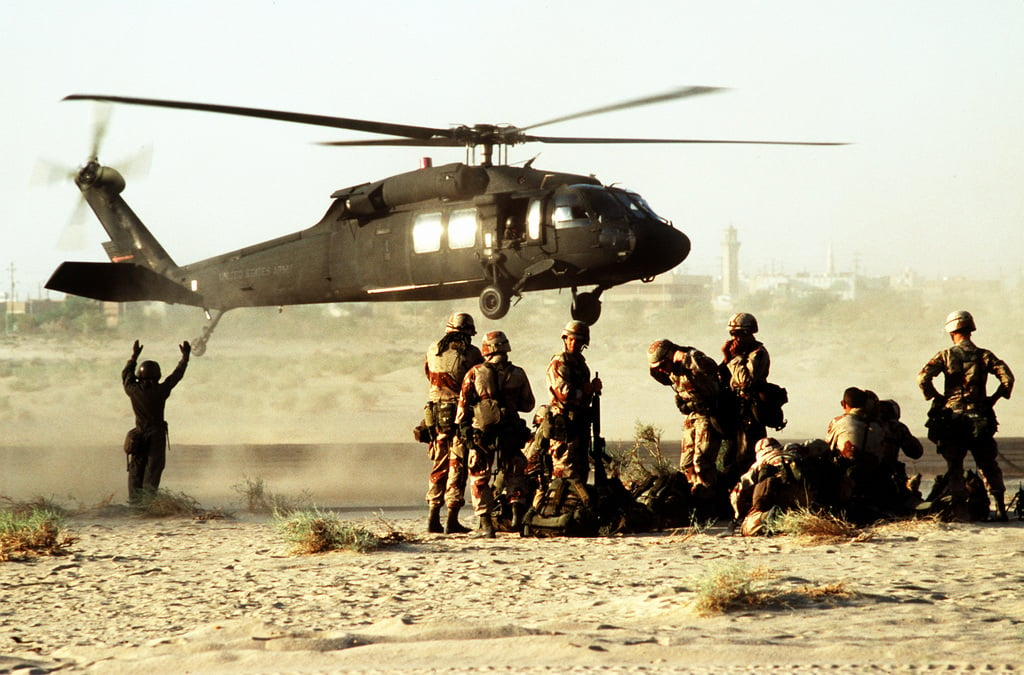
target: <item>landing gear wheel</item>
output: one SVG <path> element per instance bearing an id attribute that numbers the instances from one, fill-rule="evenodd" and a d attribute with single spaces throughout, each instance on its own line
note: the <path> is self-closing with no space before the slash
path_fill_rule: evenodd
<path id="1" fill-rule="evenodd" d="M 497 285 L 488 285 L 481 293 L 479 299 L 479 305 L 481 313 L 488 319 L 495 320 L 502 318 L 507 314 L 510 306 L 510 293 L 505 289 Z"/>
<path id="2" fill-rule="evenodd" d="M 588 292 L 575 295 L 571 308 L 571 315 L 573 319 L 592 325 L 596 323 L 600 317 L 602 306 L 599 296 L 596 292 Z"/>

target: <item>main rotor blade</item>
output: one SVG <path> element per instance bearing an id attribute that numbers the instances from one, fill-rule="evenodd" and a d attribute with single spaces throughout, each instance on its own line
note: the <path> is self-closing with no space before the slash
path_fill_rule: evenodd
<path id="1" fill-rule="evenodd" d="M 424 139 L 378 139 L 343 141 L 326 141 L 318 142 L 317 145 L 326 146 L 395 146 L 418 147 L 463 147 L 466 142 L 452 138 L 428 138 Z"/>
<path id="2" fill-rule="evenodd" d="M 688 86 L 675 89 L 662 93 L 629 100 L 555 118 L 528 126 L 520 128 L 520 132 L 542 126 L 598 114 L 674 100 L 713 93 L 726 90 L 719 87 L 695 86 Z"/>
<path id="3" fill-rule="evenodd" d="M 762 141 L 707 139 L 670 139 L 636 138 L 570 137 L 546 137 L 529 135 L 522 138 L 522 142 L 540 142 L 558 144 L 744 144 L 777 145 L 828 146 L 839 146 L 849 144 L 844 142 L 812 142 L 790 141 Z"/>
<path id="4" fill-rule="evenodd" d="M 437 136 L 446 136 L 451 132 L 447 129 L 441 129 L 356 119 L 253 108 L 168 100 L 85 94 L 72 94 L 62 100 L 88 100 L 156 107 L 192 110 L 267 119 L 383 134 L 419 139 L 425 139 Z"/>

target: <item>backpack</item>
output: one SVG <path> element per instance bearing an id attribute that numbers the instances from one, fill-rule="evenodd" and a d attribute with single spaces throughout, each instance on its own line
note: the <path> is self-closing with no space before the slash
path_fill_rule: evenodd
<path id="1" fill-rule="evenodd" d="M 578 480 L 555 477 L 538 497 L 524 516 L 522 535 L 536 537 L 571 536 L 594 536 L 598 534 L 599 524 L 596 508 L 597 497 L 592 487 Z"/>
<path id="2" fill-rule="evenodd" d="M 753 403 L 753 416 L 760 423 L 766 427 L 781 430 L 786 426 L 787 422 L 782 408 L 788 401 L 788 394 L 786 389 L 773 383 L 765 382 L 755 391 Z"/>

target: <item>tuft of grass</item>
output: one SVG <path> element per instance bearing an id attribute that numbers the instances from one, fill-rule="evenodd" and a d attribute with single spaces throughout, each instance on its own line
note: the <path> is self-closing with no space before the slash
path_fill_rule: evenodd
<path id="1" fill-rule="evenodd" d="M 623 449 L 617 449 L 611 453 L 611 470 L 627 487 L 641 482 L 652 476 L 666 476 L 676 472 L 676 467 L 664 455 L 661 450 L 662 428 L 642 422 L 638 419 L 634 425 L 634 441 L 631 447 Z"/>
<path id="2" fill-rule="evenodd" d="M 291 545 L 291 552 L 301 554 L 312 554 L 338 550 L 343 550 L 361 553 L 373 551 L 385 546 L 399 543 L 408 539 L 393 528 L 383 536 L 364 526 L 339 519 L 334 513 L 314 509 L 288 512 L 274 511 L 275 527 Z"/>
<path id="3" fill-rule="evenodd" d="M 298 498 L 291 498 L 269 492 L 262 477 L 251 478 L 243 473 L 243 482 L 232 486 L 232 490 L 241 496 L 245 501 L 245 508 L 249 513 L 272 514 L 276 512 L 289 513 L 301 510 L 312 504 L 312 495 L 306 491 L 300 494 Z"/>
<path id="4" fill-rule="evenodd" d="M 772 515 L 767 522 L 768 533 L 772 535 L 784 535 L 796 537 L 803 541 L 814 544 L 829 543 L 852 540 L 859 536 L 858 527 L 841 518 L 823 511 L 806 508 L 800 508 L 778 512 Z"/>
<path id="5" fill-rule="evenodd" d="M 842 581 L 819 585 L 805 584 L 790 590 L 781 586 L 774 572 L 763 567 L 749 568 L 741 563 L 728 563 L 708 570 L 697 582 L 697 597 L 694 603 L 694 609 L 699 615 L 708 616 L 740 610 L 792 608 L 801 604 L 812 603 L 819 604 L 852 597 L 852 593 Z"/>
<path id="6" fill-rule="evenodd" d="M 129 508 L 132 514 L 145 518 L 157 518 L 181 516 L 187 516 L 199 520 L 225 519 L 229 515 L 218 509 L 211 510 L 202 508 L 197 500 L 191 496 L 181 492 L 175 492 L 162 489 L 155 490 L 144 490 L 129 502 Z"/>
<path id="7" fill-rule="evenodd" d="M 28 509 L 10 510 L 0 511 L 0 561 L 20 560 L 37 555 L 63 555 L 77 539 L 64 528 L 64 517 L 61 512 L 39 507 L 33 507 Z"/>

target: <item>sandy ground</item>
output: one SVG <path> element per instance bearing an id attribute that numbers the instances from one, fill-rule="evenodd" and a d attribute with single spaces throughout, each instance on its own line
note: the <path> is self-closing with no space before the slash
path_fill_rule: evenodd
<path id="1" fill-rule="evenodd" d="M 524 539 L 508 533 L 490 541 L 422 533 L 422 520 L 402 518 L 389 522 L 417 539 L 378 552 L 292 555 L 271 524 L 260 520 L 141 519 L 122 517 L 77 516 L 69 524 L 80 539 L 68 555 L 0 566 L 0 672 L 215 673 L 326 672 L 426 673 L 583 672 L 919 672 L 924 670 L 1014 672 L 1024 668 L 1024 523 L 941 524 L 926 522 L 883 526 L 854 541 L 813 545 L 788 537 L 744 539 L 722 529 L 589 539 Z M 694 607 L 700 577 L 735 562 L 770 569 L 776 576 L 766 583 L 792 594 L 785 605 L 702 617 Z M 799 589 L 840 583 L 849 594 L 846 598 L 802 599 Z"/>

